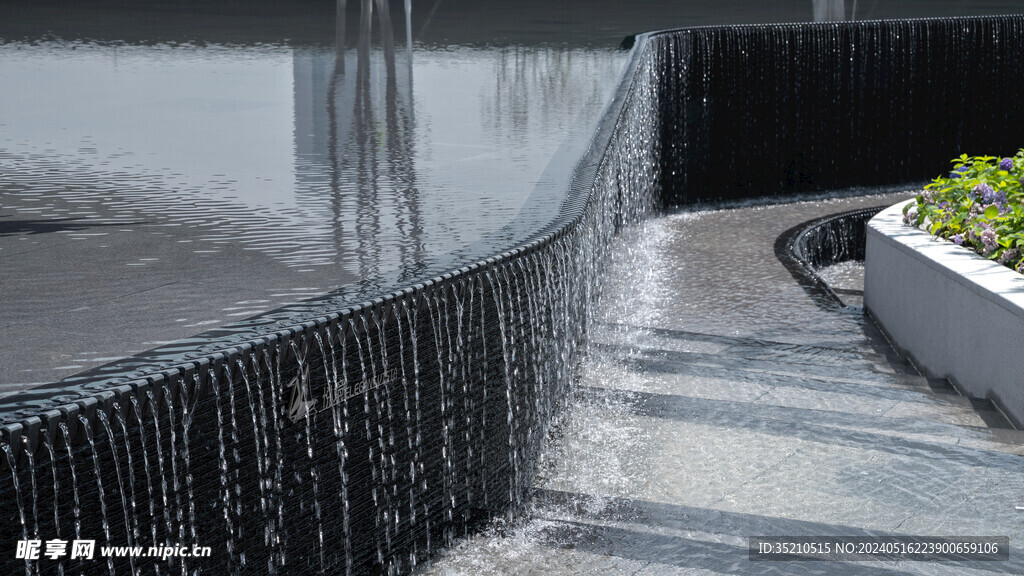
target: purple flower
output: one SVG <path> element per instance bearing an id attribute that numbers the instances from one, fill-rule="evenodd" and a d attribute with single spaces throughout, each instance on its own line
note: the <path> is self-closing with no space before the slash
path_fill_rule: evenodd
<path id="1" fill-rule="evenodd" d="M 923 190 L 921 193 L 922 200 L 927 204 L 931 204 L 934 202 L 934 198 L 933 193 L 929 190 Z"/>
<path id="2" fill-rule="evenodd" d="M 990 228 L 985 228 L 979 235 L 980 240 L 984 246 L 984 250 L 986 255 L 994 251 L 998 245 L 996 232 Z"/>
<path id="3" fill-rule="evenodd" d="M 1005 265 L 1014 262 L 1020 258 L 1020 251 L 1017 249 L 1005 250 L 1000 256 L 999 262 Z"/>
<path id="4" fill-rule="evenodd" d="M 1005 191 L 998 192 L 986 183 L 980 183 L 973 188 L 969 195 L 975 201 L 979 200 L 984 204 L 988 205 L 995 204 L 1001 209 L 1007 200 Z"/>
<path id="5" fill-rule="evenodd" d="M 1018 273 L 1024 274 L 1024 260 L 1023 260 L 1019 263 L 1018 263 L 1015 269 Z"/>
<path id="6" fill-rule="evenodd" d="M 911 226 L 915 226 L 917 222 L 917 209 L 916 205 L 910 207 L 908 211 L 904 214 L 903 221 L 905 225 Z"/>
<path id="7" fill-rule="evenodd" d="M 1013 160 L 1010 158 L 1003 158 L 999 164 L 999 167 L 1001 170 L 1010 171 L 1013 169 Z"/>
<path id="8" fill-rule="evenodd" d="M 961 234 L 955 234 L 951 239 L 953 243 L 959 246 L 962 246 L 964 241 L 964 236 Z"/>
<path id="9" fill-rule="evenodd" d="M 950 173 L 950 178 L 955 179 L 962 178 L 962 174 L 968 170 L 968 167 L 965 165 L 959 165 L 955 170 L 955 171 Z"/>
<path id="10" fill-rule="evenodd" d="M 970 195 L 972 199 L 977 199 L 979 198 L 984 199 L 988 195 L 994 193 L 994 191 L 988 184 L 980 183 L 975 186 L 971 189 Z"/>

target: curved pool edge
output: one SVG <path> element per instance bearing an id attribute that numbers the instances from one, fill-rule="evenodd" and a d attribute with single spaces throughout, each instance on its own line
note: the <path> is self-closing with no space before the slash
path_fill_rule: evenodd
<path id="1" fill-rule="evenodd" d="M 884 205 L 846 211 L 817 218 L 797 225 L 787 230 L 777 237 L 773 249 L 776 257 L 815 303 L 823 309 L 833 311 L 845 309 L 860 310 L 859 306 L 849 306 L 820 275 L 819 270 L 824 267 L 850 260 L 864 261 L 864 237 L 867 221 L 882 210 Z"/>
<path id="2" fill-rule="evenodd" d="M 946 378 L 965 396 L 991 399 L 1018 430 L 1024 422 L 1024 390 L 1020 376 L 1024 371 L 1024 357 L 1020 353 L 1020 342 L 1024 341 L 1024 276 L 968 250 L 916 228 L 902 225 L 902 209 L 910 200 L 888 208 L 869 221 L 867 229 L 864 297 L 866 310 L 887 335 L 894 346 L 910 357 L 916 366 L 929 377 Z"/>

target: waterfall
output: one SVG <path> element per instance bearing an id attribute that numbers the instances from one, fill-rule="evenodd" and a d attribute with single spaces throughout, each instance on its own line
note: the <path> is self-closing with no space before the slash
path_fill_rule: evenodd
<path id="1" fill-rule="evenodd" d="M 950 158 L 980 150 L 1010 156 L 1021 147 L 1020 132 L 1024 119 L 1018 102 L 1024 75 L 1024 16 L 992 17 L 708 27 L 676 31 L 651 38 L 666 61 L 661 90 L 674 96 L 663 100 L 661 159 L 665 203 L 672 204 L 793 194 L 850 188 L 924 182 L 948 169 Z"/>

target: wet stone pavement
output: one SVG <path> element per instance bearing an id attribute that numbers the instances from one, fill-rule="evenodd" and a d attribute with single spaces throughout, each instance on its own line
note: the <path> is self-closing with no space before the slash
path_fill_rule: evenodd
<path id="1" fill-rule="evenodd" d="M 535 483 L 534 499 L 524 517 L 497 522 L 482 534 L 462 540 L 421 574 L 768 574 L 1023 574 L 1024 513 L 1014 508 L 1024 503 L 1024 435 L 1008 428 L 991 406 L 962 398 L 941 382 L 929 382 L 895 356 L 859 308 L 828 310 L 815 304 L 773 254 L 773 241 L 788 228 L 821 215 L 897 202 L 904 194 L 683 212 L 652 219 L 621 241 L 609 278 L 602 314 L 570 405 L 557 423 Z M 750 536 L 871 536 L 1007 536 L 1012 546 L 1008 562 L 900 562 L 750 561 L 747 555 Z"/>

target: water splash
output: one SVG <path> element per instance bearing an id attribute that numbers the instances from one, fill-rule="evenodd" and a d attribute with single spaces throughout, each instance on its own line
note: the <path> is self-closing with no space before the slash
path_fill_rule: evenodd
<path id="1" fill-rule="evenodd" d="M 146 484 L 148 501 L 149 519 L 156 519 L 157 517 L 155 509 L 157 501 L 155 497 L 148 450 L 145 431 L 145 426 L 143 420 L 143 410 L 137 397 L 133 395 L 129 400 L 132 406 L 132 412 L 135 416 L 135 422 L 139 436 L 139 443 L 143 460 L 143 466 L 146 477 Z M 158 526 L 157 521 L 150 522 L 152 542 L 152 546 L 156 547 L 159 546 L 157 534 Z M 221 434 L 221 427 L 218 427 L 218 434 Z M 125 437 L 128 438 L 128 432 L 125 430 Z M 65 441 L 69 441 L 65 432 Z"/>
<path id="2" fill-rule="evenodd" d="M 18 511 L 18 515 L 19 523 L 21 527 L 22 539 L 27 541 L 29 538 L 22 493 L 18 476 L 18 468 L 14 452 L 7 442 L 0 444 L 0 451 L 3 451 L 6 460 L 11 474 L 11 480 Z M 25 572 L 27 576 L 31 576 L 32 570 L 32 565 L 30 560 L 25 558 Z"/>
<path id="3" fill-rule="evenodd" d="M 75 534 L 75 539 L 79 541 L 82 537 L 81 526 L 81 506 L 79 494 L 79 489 L 77 476 L 71 444 L 71 438 L 67 424 L 61 421 L 58 428 L 61 434 L 67 455 L 67 467 L 70 474 L 73 499 L 73 510 Z"/>

